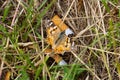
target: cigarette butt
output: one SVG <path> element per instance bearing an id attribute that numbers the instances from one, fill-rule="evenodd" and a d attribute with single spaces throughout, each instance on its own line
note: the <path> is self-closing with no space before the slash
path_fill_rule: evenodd
<path id="1" fill-rule="evenodd" d="M 62 60 L 62 56 L 61 58 L 58 54 L 56 54 L 53 56 L 51 57 L 56 61 L 54 62 L 58 63 Z"/>
<path id="2" fill-rule="evenodd" d="M 54 59 L 57 64 L 58 62 L 58 65 L 67 65 L 67 64 L 62 58 L 62 57 L 56 54 L 53 56 L 53 60 Z"/>
<path id="3" fill-rule="evenodd" d="M 52 50 L 53 49 L 46 49 L 45 52 L 45 54 L 50 54 L 48 55 L 54 59 L 57 64 L 58 62 L 58 65 L 67 65 L 67 64 L 62 58 L 62 57 L 57 54 L 51 54 Z"/>
<path id="4" fill-rule="evenodd" d="M 62 60 L 57 64 L 62 66 L 64 65 L 68 65 L 67 64 L 64 60 Z"/>
<path id="5" fill-rule="evenodd" d="M 9 70 L 6 74 L 5 79 L 6 80 L 10 80 L 10 72 Z"/>
<path id="6" fill-rule="evenodd" d="M 68 36 L 70 34 L 74 34 L 74 32 L 69 28 L 65 30 L 65 34 Z"/>

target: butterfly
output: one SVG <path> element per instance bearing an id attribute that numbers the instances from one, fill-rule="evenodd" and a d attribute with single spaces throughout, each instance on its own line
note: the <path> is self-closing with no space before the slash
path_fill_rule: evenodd
<path id="1" fill-rule="evenodd" d="M 67 36 L 71 35 L 69 34 L 74 34 L 74 32 L 64 23 L 63 23 L 61 18 L 57 15 L 56 15 L 51 19 L 53 20 L 49 21 L 49 24 L 47 28 L 46 29 L 47 36 L 46 40 L 47 44 L 51 45 L 52 49 L 51 48 L 51 52 L 54 52 L 56 54 L 62 54 L 67 51 L 70 51 L 71 49 L 72 43 L 71 42 L 71 38 Z M 50 52 L 50 49 L 49 50 Z"/>

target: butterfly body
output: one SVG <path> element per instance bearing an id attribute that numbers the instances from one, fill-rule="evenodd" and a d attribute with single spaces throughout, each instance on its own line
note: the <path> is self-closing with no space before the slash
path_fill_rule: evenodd
<path id="1" fill-rule="evenodd" d="M 46 40 L 49 45 L 51 45 L 53 50 L 54 50 L 55 54 L 61 54 L 65 52 L 70 50 L 71 47 L 70 38 L 64 34 L 60 34 L 60 30 L 55 29 L 57 30 L 54 32 L 53 31 L 51 35 L 51 33 L 47 36 Z M 57 31 L 57 32 L 56 33 L 56 31 Z"/>

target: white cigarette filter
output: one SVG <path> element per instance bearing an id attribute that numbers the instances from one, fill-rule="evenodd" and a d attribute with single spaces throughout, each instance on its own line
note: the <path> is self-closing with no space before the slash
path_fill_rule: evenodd
<path id="1" fill-rule="evenodd" d="M 74 34 L 74 32 L 69 28 L 65 30 L 65 34 L 68 36 L 70 34 Z"/>
<path id="2" fill-rule="evenodd" d="M 67 63 L 63 60 L 61 60 L 58 64 L 58 65 L 63 66 L 63 65 L 67 65 Z"/>

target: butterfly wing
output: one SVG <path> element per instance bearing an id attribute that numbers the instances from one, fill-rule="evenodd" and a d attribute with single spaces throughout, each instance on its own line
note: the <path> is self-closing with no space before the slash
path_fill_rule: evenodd
<path id="1" fill-rule="evenodd" d="M 60 54 L 64 53 L 64 52 L 72 50 L 71 49 L 71 45 L 70 38 L 65 35 L 61 38 L 59 39 L 61 40 L 59 40 L 54 48 L 54 52 Z"/>
<path id="2" fill-rule="evenodd" d="M 62 22 L 62 18 L 61 20 L 60 17 L 57 15 L 55 15 L 52 19 L 51 23 L 52 22 L 51 24 L 50 22 L 50 27 L 48 27 L 46 31 L 47 31 L 47 35 L 46 42 L 51 45 L 53 50 L 54 50 L 55 53 L 64 53 L 65 51 L 69 51 L 71 48 L 70 38 L 68 36 L 69 34 L 73 34 L 72 30 L 70 29 L 69 28 L 66 24 Z"/>
<path id="3" fill-rule="evenodd" d="M 61 32 L 59 28 L 57 26 L 51 27 L 53 26 L 49 27 L 48 27 L 46 31 L 47 32 L 47 36 L 46 41 L 49 45 L 54 46 L 56 41 L 58 38 Z"/>

